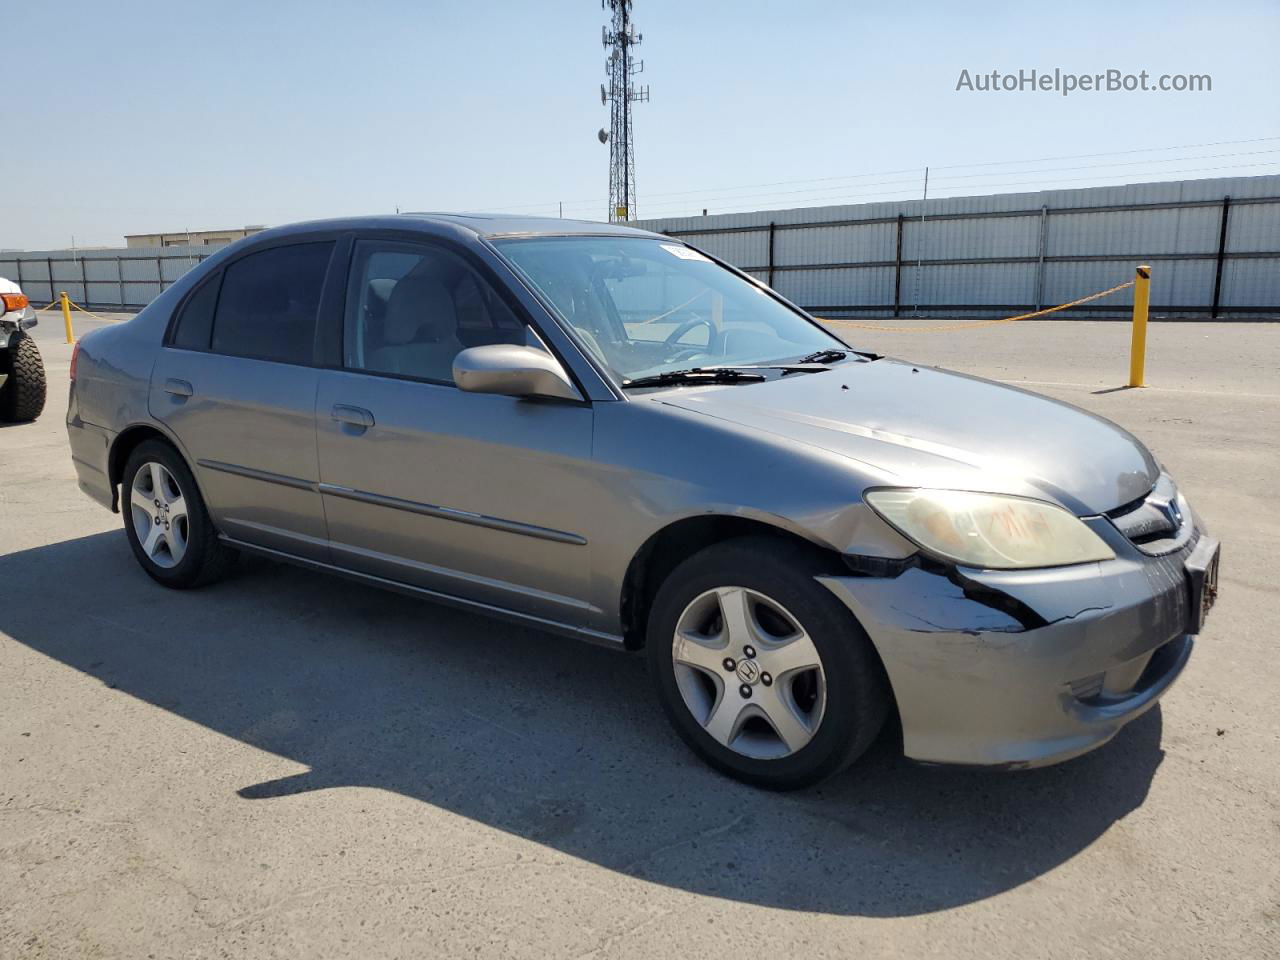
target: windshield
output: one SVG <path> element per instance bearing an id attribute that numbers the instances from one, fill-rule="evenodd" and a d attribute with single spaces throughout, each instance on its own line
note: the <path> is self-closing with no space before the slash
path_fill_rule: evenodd
<path id="1" fill-rule="evenodd" d="M 843 344 L 748 281 L 680 243 L 640 237 L 540 237 L 495 241 L 502 254 L 546 297 L 592 353 L 622 381 L 690 367 L 764 364 L 792 360 L 826 349 L 848 350 Z"/>

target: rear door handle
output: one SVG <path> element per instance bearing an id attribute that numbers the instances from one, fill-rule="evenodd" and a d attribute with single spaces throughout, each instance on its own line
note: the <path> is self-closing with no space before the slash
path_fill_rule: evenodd
<path id="1" fill-rule="evenodd" d="M 167 393 L 176 397 L 191 397 L 193 393 L 192 385 L 187 381 L 180 379 L 170 378 L 165 381 L 163 389 Z"/>
<path id="2" fill-rule="evenodd" d="M 364 428 L 372 427 L 375 423 L 373 414 L 365 408 L 344 404 L 335 404 L 330 412 L 333 420 L 353 426 Z"/>

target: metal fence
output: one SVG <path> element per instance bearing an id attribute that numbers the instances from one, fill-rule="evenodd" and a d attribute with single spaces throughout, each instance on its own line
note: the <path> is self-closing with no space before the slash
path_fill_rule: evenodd
<path id="1" fill-rule="evenodd" d="M 643 221 L 635 224 L 683 239 L 748 271 L 814 314 L 836 316 L 988 316 L 1025 312 L 1068 301 L 1130 278 L 1135 264 L 1152 264 L 1152 315 L 1199 318 L 1280 317 L 1280 176 L 1264 176 L 841 206 Z M 1129 316 L 1133 292 L 1126 292 L 1055 316 Z"/>
<path id="2" fill-rule="evenodd" d="M 171 246 L 162 248 L 136 248 L 15 252 L 0 252 L 0 275 L 17 283 L 34 304 L 41 305 L 55 300 L 61 291 L 66 291 L 72 300 L 90 309 L 111 310 L 136 310 L 144 306 L 196 264 L 216 252 L 216 248 Z"/>
<path id="3" fill-rule="evenodd" d="M 1083 189 L 811 208 L 644 221 L 635 224 L 682 238 L 747 270 L 814 314 L 834 316 L 992 316 L 1025 312 L 1072 300 L 1131 277 L 1135 264 L 1152 263 L 1152 314 L 1162 317 L 1280 318 L 1280 175 L 1169 182 Z M 50 302 L 63 290 L 88 309 L 140 309 L 197 263 L 217 251 L 204 246 L 20 252 L 0 252 L 0 275 L 18 282 L 34 303 Z M 1127 291 L 1055 316 L 1129 316 L 1132 291 Z"/>

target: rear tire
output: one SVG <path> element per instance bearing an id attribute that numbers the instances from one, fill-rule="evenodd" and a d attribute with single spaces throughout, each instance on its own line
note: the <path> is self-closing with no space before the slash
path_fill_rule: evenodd
<path id="1" fill-rule="evenodd" d="M 139 444 L 129 456 L 123 472 L 121 494 L 121 509 L 127 537 L 136 558 L 148 575 L 167 587 L 182 589 L 210 584 L 225 575 L 237 557 L 237 553 L 220 542 L 193 476 L 182 456 L 167 442 L 152 438 Z"/>
<path id="2" fill-rule="evenodd" d="M 848 609 L 814 577 L 831 571 L 830 559 L 815 548 L 774 538 L 752 537 L 731 540 L 702 550 L 679 565 L 660 586 L 651 611 L 645 646 L 650 672 L 666 714 L 681 737 L 715 769 L 750 784 L 781 791 L 805 787 L 838 773 L 865 752 L 881 729 L 891 703 L 887 679 L 871 641 Z"/>
<path id="3" fill-rule="evenodd" d="M 21 331 L 12 335 L 8 347 L 0 350 L 0 374 L 7 374 L 7 378 L 0 388 L 0 422 L 26 422 L 35 420 L 44 408 L 47 390 L 45 370 L 37 346 L 29 336 Z"/>

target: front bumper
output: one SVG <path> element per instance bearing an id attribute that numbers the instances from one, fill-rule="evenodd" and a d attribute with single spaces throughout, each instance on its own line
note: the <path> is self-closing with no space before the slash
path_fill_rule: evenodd
<path id="1" fill-rule="evenodd" d="M 16 334 L 38 325 L 38 317 L 36 311 L 28 306 L 19 313 L 5 312 L 0 318 L 0 349 L 7 348 Z"/>
<path id="2" fill-rule="evenodd" d="M 1116 560 L 1051 569 L 1022 571 L 963 571 L 955 578 L 914 567 L 896 577 L 824 577 L 821 581 L 849 607 L 871 638 L 885 666 L 900 712 L 906 756 L 925 762 L 1012 768 L 1041 766 L 1066 760 L 1106 743 L 1125 725 L 1153 706 L 1176 679 L 1191 655 L 1194 627 L 1186 565 L 1189 556 L 1215 550 L 1218 543 L 1197 530 L 1180 549 L 1160 557 L 1144 556 L 1104 520 L 1097 520 L 1096 531 L 1114 547 Z"/>

